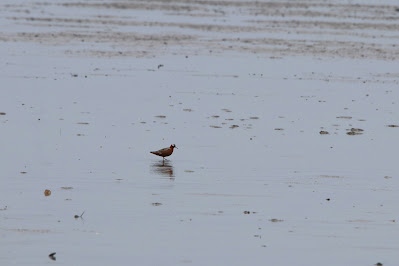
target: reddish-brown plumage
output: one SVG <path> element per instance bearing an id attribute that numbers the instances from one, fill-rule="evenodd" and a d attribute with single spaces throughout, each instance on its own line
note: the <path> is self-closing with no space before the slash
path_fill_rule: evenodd
<path id="1" fill-rule="evenodd" d="M 163 158 L 169 156 L 173 153 L 174 148 L 178 148 L 174 145 L 176 144 L 173 144 L 168 148 L 161 149 L 157 151 L 151 151 L 150 153 L 163 157 Z"/>

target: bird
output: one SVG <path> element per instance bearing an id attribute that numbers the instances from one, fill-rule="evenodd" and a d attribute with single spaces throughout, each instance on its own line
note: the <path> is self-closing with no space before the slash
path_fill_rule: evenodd
<path id="1" fill-rule="evenodd" d="M 175 144 L 173 144 L 168 148 L 164 148 L 157 151 L 151 151 L 150 153 L 163 157 L 163 160 L 165 160 L 165 157 L 170 156 L 173 152 L 174 148 L 178 149 L 177 148 Z"/>

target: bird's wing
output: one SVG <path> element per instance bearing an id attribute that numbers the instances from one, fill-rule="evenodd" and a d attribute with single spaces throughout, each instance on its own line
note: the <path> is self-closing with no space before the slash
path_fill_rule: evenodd
<path id="1" fill-rule="evenodd" d="M 151 151 L 150 153 L 161 156 L 169 150 L 169 148 L 165 148 L 161 149 L 157 151 Z"/>

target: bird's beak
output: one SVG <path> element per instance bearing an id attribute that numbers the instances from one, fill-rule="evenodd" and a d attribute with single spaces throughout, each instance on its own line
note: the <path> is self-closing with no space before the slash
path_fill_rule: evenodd
<path id="1" fill-rule="evenodd" d="M 176 146 L 174 148 L 178 149 Z"/>

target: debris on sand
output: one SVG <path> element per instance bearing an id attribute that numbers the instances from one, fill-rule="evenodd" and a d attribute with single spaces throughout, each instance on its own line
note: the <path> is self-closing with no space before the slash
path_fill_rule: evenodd
<path id="1" fill-rule="evenodd" d="M 320 131 L 320 133 L 319 131 L 320 135 L 327 135 L 330 133 L 327 131 Z"/>
<path id="2" fill-rule="evenodd" d="M 163 203 L 156 202 L 151 204 L 153 205 L 151 206 L 161 206 L 162 204 Z"/>
<path id="3" fill-rule="evenodd" d="M 325 178 L 343 178 L 343 176 L 333 175 L 320 175 L 320 177 Z"/>
<path id="4" fill-rule="evenodd" d="M 345 133 L 348 135 L 361 135 L 364 133 L 361 133 L 365 130 L 358 128 L 351 128 L 349 132 Z"/>
<path id="5" fill-rule="evenodd" d="M 47 189 L 44 191 L 44 194 L 46 197 L 51 195 L 51 190 Z"/>
<path id="6" fill-rule="evenodd" d="M 387 127 L 399 127 L 399 125 L 398 125 L 390 124 L 392 125 L 387 125 Z"/>
<path id="7" fill-rule="evenodd" d="M 83 214 L 86 212 L 84 210 L 81 215 L 75 215 L 74 217 L 75 219 L 79 218 L 83 218 Z"/>
<path id="8" fill-rule="evenodd" d="M 49 258 L 52 260 L 56 261 L 56 256 L 55 258 L 56 252 L 52 252 L 54 253 L 49 254 Z"/>
<path id="9" fill-rule="evenodd" d="M 281 222 L 285 221 L 281 219 L 272 218 L 274 219 L 270 219 L 269 221 L 274 222 Z"/>

